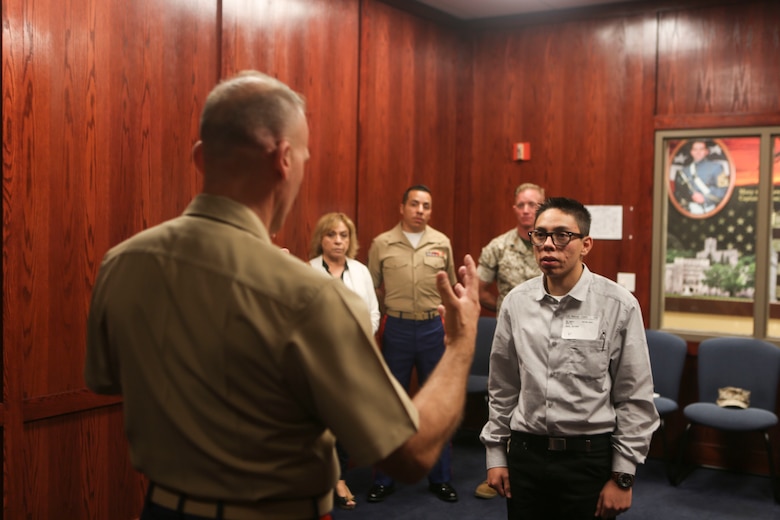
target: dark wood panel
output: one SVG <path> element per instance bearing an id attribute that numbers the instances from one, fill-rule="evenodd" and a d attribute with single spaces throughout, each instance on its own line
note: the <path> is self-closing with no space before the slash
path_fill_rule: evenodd
<path id="1" fill-rule="evenodd" d="M 121 405 L 80 414 L 63 416 L 31 423 L 25 427 L 23 445 L 24 466 L 17 470 L 23 478 L 25 493 L 23 502 L 11 502 L 16 506 L 9 509 L 9 518 L 64 519 L 117 519 L 126 520 L 137 518 L 141 511 L 146 483 L 145 479 L 131 467 L 124 432 Z"/>
<path id="2" fill-rule="evenodd" d="M 439 25 L 448 27 L 457 30 L 464 30 L 468 28 L 470 22 L 456 17 L 438 9 L 414 0 L 379 0 L 386 4 L 409 13 L 417 17 L 435 22 Z"/>
<path id="3" fill-rule="evenodd" d="M 780 125 L 780 112 L 764 112 L 753 114 L 735 114 L 731 113 L 670 115 L 658 115 L 655 119 L 655 130 L 692 129 L 730 127 L 765 126 Z"/>
<path id="4" fill-rule="evenodd" d="M 25 352 L 21 371 L 24 396 L 45 395 L 83 387 L 82 371 L 86 313 L 93 279 L 104 252 L 122 239 L 180 213 L 199 186 L 199 178 L 191 165 L 190 150 L 197 136 L 198 109 L 215 80 L 214 7 L 208 0 L 172 6 L 158 0 L 148 0 L 127 5 L 118 1 L 92 6 L 87 2 L 62 3 L 54 0 L 36 3 L 36 9 L 11 11 L 21 18 L 14 21 L 8 57 L 4 62 L 4 93 L 10 98 L 4 116 L 6 155 L 4 167 L 4 345 Z"/>
<path id="5" fill-rule="evenodd" d="M 331 211 L 341 211 L 355 218 L 357 205 L 356 192 L 358 25 L 359 2 L 352 0 L 311 0 L 304 5 L 293 2 L 256 2 L 252 0 L 223 0 L 223 19 L 222 75 L 227 77 L 242 69 L 256 69 L 281 79 L 306 96 L 310 130 L 311 159 L 306 168 L 306 175 L 297 200 L 282 230 L 275 239 L 280 246 L 288 247 L 294 255 L 308 259 L 308 248 L 314 226 L 321 215 Z"/>
<path id="6" fill-rule="evenodd" d="M 400 220 L 399 209 L 403 191 L 412 184 L 424 183 L 432 190 L 433 210 L 430 225 L 450 236 L 456 251 L 465 249 L 463 236 L 454 229 L 455 194 L 462 186 L 457 176 L 456 151 L 458 92 L 464 86 L 453 80 L 459 77 L 463 47 L 462 41 L 451 31 L 379 2 L 366 0 L 361 11 L 361 30 L 358 198 L 359 237 L 365 245 L 364 258 L 373 237 L 395 225 Z"/>
<path id="7" fill-rule="evenodd" d="M 572 23 L 526 27 L 519 31 L 503 30 L 475 34 L 474 79 L 474 111 L 470 190 L 472 202 L 469 235 L 475 255 L 492 237 L 516 225 L 511 208 L 513 189 L 522 182 L 534 182 L 545 187 L 549 196 L 571 196 L 587 204 L 615 204 L 624 206 L 622 241 L 598 241 L 587 261 L 592 270 L 615 280 L 617 272 L 637 273 L 637 296 L 646 314 L 649 307 L 649 284 L 652 223 L 652 173 L 655 18 L 649 14 L 623 18 L 603 18 Z M 531 161 L 519 163 L 510 160 L 511 143 L 524 140 L 531 144 Z"/>
<path id="8" fill-rule="evenodd" d="M 659 17 L 658 85 L 657 103 L 659 115 L 715 114 L 722 115 L 719 126 L 731 126 L 730 115 L 756 114 L 760 121 L 760 114 L 777 114 L 780 110 L 780 68 L 777 63 L 780 47 L 777 29 L 780 22 L 780 2 L 765 1 L 664 12 Z"/>
<path id="9" fill-rule="evenodd" d="M 666 296 L 664 299 L 664 310 L 668 311 L 722 315 L 727 319 L 731 316 L 747 316 L 752 317 L 754 314 L 754 305 L 752 301 L 742 301 L 720 300 L 700 298 L 682 297 Z M 776 310 L 773 312 L 778 306 L 773 304 L 770 309 L 770 314 L 772 318 L 780 317 L 780 313 Z"/>
<path id="10" fill-rule="evenodd" d="M 51 395 L 34 397 L 27 399 L 23 402 L 22 411 L 23 421 L 27 422 L 69 414 L 114 405 L 121 403 L 121 396 L 96 395 L 86 388 L 78 390 Z"/>
<path id="11" fill-rule="evenodd" d="M 468 22 L 468 27 L 473 30 L 494 30 L 504 28 L 518 29 L 519 27 L 544 25 L 553 23 L 576 22 L 589 19 L 602 18 L 629 17 L 649 13 L 653 14 L 666 11 L 692 7 L 739 3 L 744 0 L 626 0 L 582 7 L 554 9 L 514 15 L 472 20 Z"/>

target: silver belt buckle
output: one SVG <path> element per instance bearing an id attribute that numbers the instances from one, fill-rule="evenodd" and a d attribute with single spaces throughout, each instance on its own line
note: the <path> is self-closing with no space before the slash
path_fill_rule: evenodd
<path id="1" fill-rule="evenodd" d="M 548 440 L 548 451 L 566 451 L 566 438 L 557 438 L 549 437 Z"/>

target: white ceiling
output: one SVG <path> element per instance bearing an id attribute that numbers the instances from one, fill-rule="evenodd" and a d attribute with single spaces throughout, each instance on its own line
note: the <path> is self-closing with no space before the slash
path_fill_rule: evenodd
<path id="1" fill-rule="evenodd" d="M 581 8 L 592 6 L 640 0 L 416 0 L 422 3 L 461 19 L 473 19 L 512 15 L 564 9 Z"/>

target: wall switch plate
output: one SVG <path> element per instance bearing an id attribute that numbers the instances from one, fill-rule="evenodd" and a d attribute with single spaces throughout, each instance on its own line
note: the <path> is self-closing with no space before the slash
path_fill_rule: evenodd
<path id="1" fill-rule="evenodd" d="M 634 292 L 636 289 L 636 273 L 631 273 L 617 272 L 617 283 L 622 286 L 630 292 Z"/>

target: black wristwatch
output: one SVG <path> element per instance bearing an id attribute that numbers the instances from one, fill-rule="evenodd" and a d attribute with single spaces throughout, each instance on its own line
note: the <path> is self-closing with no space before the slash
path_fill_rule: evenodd
<path id="1" fill-rule="evenodd" d="M 617 484 L 620 489 L 626 490 L 631 489 L 634 483 L 634 475 L 626 473 L 614 472 L 612 474 L 612 480 Z"/>

